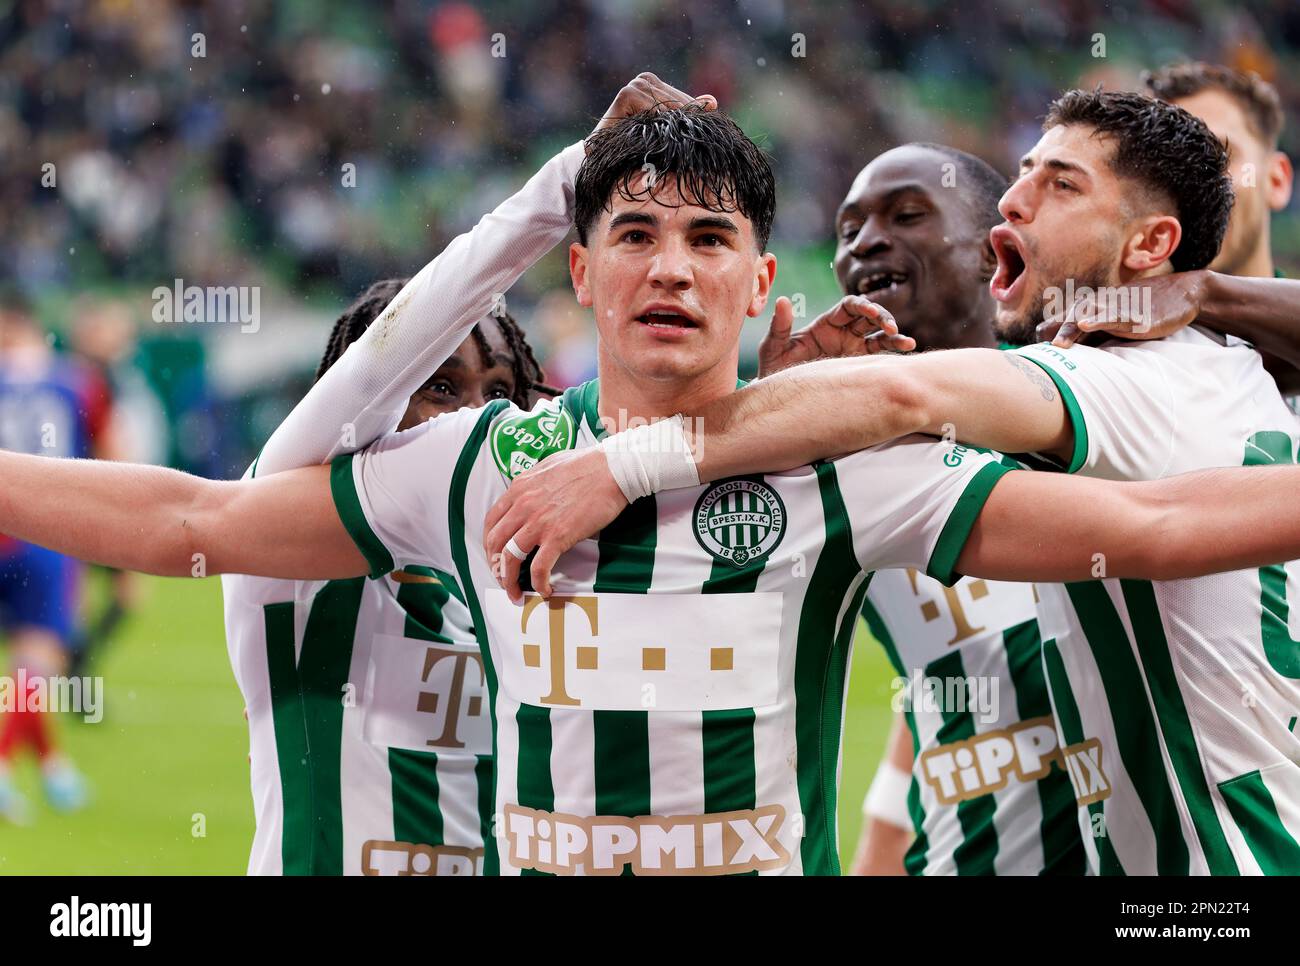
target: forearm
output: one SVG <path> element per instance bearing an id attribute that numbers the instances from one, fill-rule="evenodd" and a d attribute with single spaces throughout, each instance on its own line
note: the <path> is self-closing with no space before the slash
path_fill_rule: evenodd
<path id="1" fill-rule="evenodd" d="M 1210 470 L 1135 484 L 1151 521 L 1148 547 L 1134 549 L 1132 561 L 1123 561 L 1120 575 L 1162 580 L 1179 579 L 1300 559 L 1300 516 L 1294 511 L 1300 496 L 1300 467 L 1254 467 Z"/>
<path id="2" fill-rule="evenodd" d="M 705 406 L 686 422 L 701 481 L 750 472 L 777 472 L 821 459 L 837 457 L 916 432 L 1007 452 L 1068 452 L 1074 438 L 1062 403 L 1048 376 L 1030 362 L 996 350 L 972 349 L 925 353 L 914 357 L 887 356 L 819 361 L 785 370 Z"/>
<path id="3" fill-rule="evenodd" d="M 0 451 L 0 532 L 95 564 L 167 576 L 204 576 L 232 572 L 300 580 L 327 580 L 363 576 L 369 569 L 333 506 L 328 466 L 292 470 L 249 481 L 211 481 L 162 467 L 101 461 L 36 457 Z"/>
<path id="4" fill-rule="evenodd" d="M 893 361 L 887 357 L 823 360 L 785 370 L 708 404 L 683 422 L 702 482 L 749 472 L 779 472 L 821 459 L 841 456 L 922 429 L 926 420 L 913 395 L 895 391 L 901 383 L 889 378 L 871 379 Z"/>
<path id="5" fill-rule="evenodd" d="M 0 532 L 87 561 L 113 567 L 171 576 L 188 575 L 193 571 L 198 519 L 215 483 L 166 468 L 91 460 L 58 459 L 0 452 Z"/>
<path id="6" fill-rule="evenodd" d="M 571 226 L 574 178 L 583 158 L 583 144 L 576 143 L 550 160 L 522 189 L 480 220 L 472 230 L 457 237 L 407 284 L 361 338 L 328 371 L 274 433 L 258 457 L 257 476 L 296 467 L 324 463 L 345 452 L 358 450 L 397 427 L 411 396 L 454 351 L 492 307 L 527 269 L 564 238 Z"/>
<path id="7" fill-rule="evenodd" d="M 904 858 L 914 835 L 906 803 L 913 760 L 912 736 L 901 714 L 896 714 L 883 759 L 864 802 L 864 818 L 862 831 L 852 870 L 854 875 L 905 875 Z"/>
<path id="8" fill-rule="evenodd" d="M 1217 331 L 1233 335 L 1251 342 L 1262 352 L 1272 355 L 1294 367 L 1300 366 L 1300 279 L 1240 277 L 1207 271 L 1203 274 L 1205 288 L 1197 321 Z"/>
<path id="9" fill-rule="evenodd" d="M 956 568 L 961 574 L 999 580 L 1065 582 L 1111 577 L 1168 581 L 1300 559 L 1300 517 L 1294 510 L 1300 491 L 1300 466 L 1211 469 L 1153 481 L 1116 482 L 1035 472 L 1013 472 L 1002 478 L 990 494 L 963 549 Z"/>

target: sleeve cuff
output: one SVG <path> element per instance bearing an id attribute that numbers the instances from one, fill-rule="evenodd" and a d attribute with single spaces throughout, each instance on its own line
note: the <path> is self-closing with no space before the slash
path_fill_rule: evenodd
<path id="1" fill-rule="evenodd" d="M 377 578 L 392 571 L 395 565 L 392 556 L 370 526 L 363 510 L 354 479 L 353 454 L 344 454 L 331 462 L 331 493 L 339 516 L 349 534 L 369 565 L 371 578 Z"/>
<path id="2" fill-rule="evenodd" d="M 1027 360 L 1044 370 L 1060 392 L 1073 428 L 1074 438 L 1074 446 L 1070 462 L 1066 472 L 1073 474 L 1079 471 L 1085 464 L 1088 452 L 1088 433 L 1082 410 L 1068 382 L 1052 367 L 1025 353 L 1017 353 L 1019 357 Z"/>
<path id="3" fill-rule="evenodd" d="M 951 586 L 962 575 L 955 573 L 955 567 L 975 522 L 995 484 L 1014 468 L 1000 463 L 988 463 L 973 476 L 958 499 L 941 532 L 927 567 L 927 574 L 947 586 Z"/>

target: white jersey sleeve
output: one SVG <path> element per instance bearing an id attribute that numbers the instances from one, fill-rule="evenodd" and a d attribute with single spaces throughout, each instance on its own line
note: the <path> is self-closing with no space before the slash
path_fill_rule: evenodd
<path id="1" fill-rule="evenodd" d="M 1156 479 L 1169 474 L 1181 416 L 1186 417 L 1176 405 L 1168 367 L 1160 352 L 1149 348 L 1154 343 L 1142 342 L 1119 346 L 1109 342 L 1106 349 L 1077 345 L 1064 350 L 1043 342 L 1013 351 L 1043 369 L 1057 386 L 1073 426 L 1075 442 L 1068 472 L 1115 480 Z"/>
<path id="2" fill-rule="evenodd" d="M 413 429 L 385 436 L 360 453 L 340 455 L 332 461 L 331 488 L 335 506 L 344 525 L 369 564 L 371 578 L 414 564 L 455 571 L 450 542 L 449 511 L 455 469 L 477 428 L 507 406 L 500 401 L 483 408 L 463 409 L 441 415 Z M 478 444 L 470 445 L 471 456 L 478 451 Z"/>
<path id="3" fill-rule="evenodd" d="M 342 453 L 359 450 L 397 427 L 412 395 L 456 349 L 496 300 L 537 260 L 563 239 L 571 226 L 574 179 L 585 155 L 583 143 L 578 141 L 550 160 L 519 191 L 482 219 L 472 230 L 457 237 L 406 285 L 360 339 L 354 343 L 307 394 L 272 435 L 251 470 L 260 475 L 327 462 Z"/>
<path id="4" fill-rule="evenodd" d="M 1014 467 L 1004 463 L 1001 455 L 918 436 L 910 436 L 833 461 L 845 501 L 857 559 L 865 571 L 912 567 L 925 572 L 948 586 L 959 577 L 954 567 L 976 520 L 996 482 Z"/>

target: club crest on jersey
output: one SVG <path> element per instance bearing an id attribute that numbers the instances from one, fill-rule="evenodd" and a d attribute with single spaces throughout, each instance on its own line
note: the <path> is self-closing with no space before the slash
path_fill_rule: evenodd
<path id="1" fill-rule="evenodd" d="M 508 482 L 553 453 L 573 448 L 576 436 L 574 421 L 562 404 L 525 413 L 517 413 L 499 419 L 491 430 L 490 449 L 496 465 Z"/>
<path id="2" fill-rule="evenodd" d="M 733 479 L 716 482 L 703 493 L 696 505 L 693 518 L 696 539 L 712 556 L 740 568 L 751 562 L 768 556 L 782 540 L 786 525 L 786 513 L 784 505 L 775 491 L 761 482 L 750 479 Z"/>

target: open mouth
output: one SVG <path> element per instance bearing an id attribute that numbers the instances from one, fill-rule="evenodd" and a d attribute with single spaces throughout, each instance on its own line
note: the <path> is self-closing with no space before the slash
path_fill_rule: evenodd
<path id="1" fill-rule="evenodd" d="M 997 269 L 990 283 L 990 291 L 995 300 L 1002 302 L 1013 301 L 1020 289 L 1027 267 L 1020 241 L 1009 229 L 995 228 L 989 237 L 997 259 Z"/>
<path id="2" fill-rule="evenodd" d="M 864 274 L 857 280 L 857 294 L 866 295 L 891 292 L 909 281 L 910 277 L 907 273 L 894 270 L 879 270 Z"/>
<path id="3" fill-rule="evenodd" d="M 651 328 L 670 330 L 699 328 L 698 324 L 694 319 L 687 315 L 669 308 L 654 308 L 637 317 L 637 321 Z"/>

